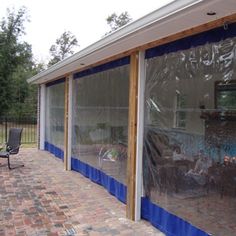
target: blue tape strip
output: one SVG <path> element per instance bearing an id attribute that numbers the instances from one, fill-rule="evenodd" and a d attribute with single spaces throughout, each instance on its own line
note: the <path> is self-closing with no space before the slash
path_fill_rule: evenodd
<path id="1" fill-rule="evenodd" d="M 44 145 L 44 149 L 47 151 L 48 151 L 53 154 L 57 157 L 62 160 L 64 160 L 64 151 L 59 148 L 56 146 L 46 141 L 45 141 Z"/>
<path id="2" fill-rule="evenodd" d="M 107 189 L 109 193 L 116 197 L 119 200 L 124 203 L 126 203 L 127 189 L 127 187 L 123 184 L 119 182 L 112 177 L 108 175 L 100 170 L 93 167 L 77 159 L 72 157 L 71 162 L 71 169 L 79 172 L 94 182 L 100 185 L 101 185 Z"/>
<path id="3" fill-rule="evenodd" d="M 155 227 L 159 229 L 163 232 L 168 236 L 184 236 L 182 235 L 191 236 L 207 236 L 211 235 L 197 228 L 188 222 L 170 213 L 164 209 L 158 206 L 153 203 L 146 197 L 142 198 L 141 211 L 141 217 L 146 220 L 147 220 Z"/>
<path id="4" fill-rule="evenodd" d="M 146 59 L 164 55 L 169 53 L 188 49 L 192 47 L 196 47 L 208 43 L 218 42 L 227 38 L 234 37 L 236 36 L 236 23 L 234 23 L 228 25 L 228 29 L 226 31 L 223 27 L 216 28 L 212 30 L 201 33 L 194 35 L 172 42 L 159 46 L 146 50 L 145 57 Z"/>
<path id="5" fill-rule="evenodd" d="M 48 87 L 62 83 L 66 82 L 65 81 L 65 77 L 62 78 L 48 83 L 46 83 L 46 87 Z"/>
<path id="6" fill-rule="evenodd" d="M 75 73 L 73 77 L 75 79 L 76 79 L 93 74 L 104 71 L 114 68 L 129 64 L 130 62 L 130 57 L 125 57 L 111 62 L 109 62 L 105 64 L 94 67 L 80 72 Z"/>

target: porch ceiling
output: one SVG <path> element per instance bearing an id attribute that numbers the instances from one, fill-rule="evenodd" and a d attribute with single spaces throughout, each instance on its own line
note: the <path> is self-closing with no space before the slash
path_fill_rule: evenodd
<path id="1" fill-rule="evenodd" d="M 217 19 L 236 13 L 236 7 L 235 0 L 177 0 L 127 25 L 121 28 L 68 58 L 54 65 L 48 69 L 27 80 L 30 83 L 39 84 L 48 82 L 65 75 L 82 69 L 99 62 L 117 55 L 142 46 L 146 44 L 169 36 L 185 30 L 190 29 Z M 208 12 L 215 12 L 216 14 L 211 16 L 207 15 Z"/>

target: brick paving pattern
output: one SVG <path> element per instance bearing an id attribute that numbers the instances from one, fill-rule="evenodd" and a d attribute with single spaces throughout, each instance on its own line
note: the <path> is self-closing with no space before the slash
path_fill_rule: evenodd
<path id="1" fill-rule="evenodd" d="M 0 167 L 0 236 L 11 236 L 15 235 L 20 236 L 63 236 L 61 235 L 70 236 L 79 235 L 83 236 L 114 235 L 121 235 L 125 236 L 134 235 L 140 236 L 153 235 L 161 236 L 165 235 L 153 227 L 146 221 L 133 222 L 125 218 L 125 210 L 126 206 L 113 197 L 102 187 L 92 182 L 78 173 L 71 171 L 64 171 L 63 163 L 52 155 L 48 153 L 33 148 L 21 149 L 19 156 L 10 158 L 13 166 L 23 162 L 26 166 L 9 171 L 6 165 L 6 160 L 0 159 L 1 166 Z"/>

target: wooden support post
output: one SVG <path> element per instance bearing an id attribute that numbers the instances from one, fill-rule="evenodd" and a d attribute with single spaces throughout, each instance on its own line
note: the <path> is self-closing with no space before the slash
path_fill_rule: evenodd
<path id="1" fill-rule="evenodd" d="M 128 219 L 134 220 L 135 218 L 135 197 L 136 175 L 136 145 L 137 123 L 137 101 L 138 79 L 138 62 L 139 58 L 138 56 L 138 52 L 136 52 L 132 54 L 131 55 L 130 69 L 129 98 L 129 117 L 128 126 L 129 124 L 128 133 L 128 152 L 127 175 L 127 203 L 126 214 Z"/>
<path id="2" fill-rule="evenodd" d="M 70 78 L 66 77 L 65 84 L 65 101 L 64 118 L 64 169 L 67 170 L 68 170 L 68 117 L 69 101 L 69 79 Z"/>

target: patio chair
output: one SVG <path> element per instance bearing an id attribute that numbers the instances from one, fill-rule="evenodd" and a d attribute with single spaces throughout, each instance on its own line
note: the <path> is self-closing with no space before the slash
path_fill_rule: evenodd
<path id="1" fill-rule="evenodd" d="M 10 169 L 14 169 L 19 167 L 23 167 L 25 165 L 19 165 L 15 167 L 11 167 L 10 164 L 10 156 L 13 155 L 18 154 L 20 148 L 21 140 L 22 128 L 10 128 L 9 133 L 8 141 L 6 144 L 5 151 L 0 151 L 0 158 L 7 158 L 8 160 L 8 168 Z"/>
<path id="2" fill-rule="evenodd" d="M 118 169 L 119 173 L 120 173 L 122 169 L 126 169 L 125 166 L 126 165 L 125 163 L 127 160 L 127 144 L 120 141 L 118 141 L 117 144 L 106 145 L 102 146 L 99 152 L 98 159 L 98 164 L 100 169 L 103 169 L 103 163 L 106 162 L 110 162 L 116 163 L 114 164 L 120 167 Z M 118 165 L 116 164 L 119 163 Z"/>

